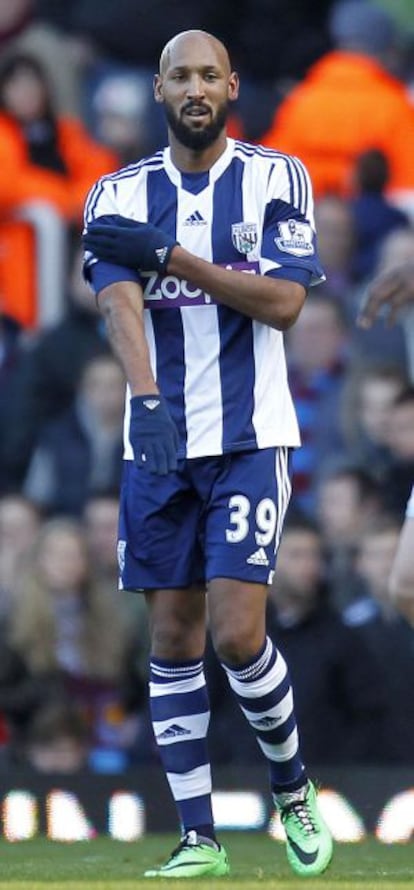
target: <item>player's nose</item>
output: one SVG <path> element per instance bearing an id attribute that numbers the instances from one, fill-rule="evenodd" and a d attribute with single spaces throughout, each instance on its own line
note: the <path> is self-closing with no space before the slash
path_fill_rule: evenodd
<path id="1" fill-rule="evenodd" d="M 187 95 L 189 99 L 197 98 L 197 99 L 201 98 L 205 95 L 204 82 L 202 77 L 198 73 L 194 72 L 189 79 L 187 87 Z"/>

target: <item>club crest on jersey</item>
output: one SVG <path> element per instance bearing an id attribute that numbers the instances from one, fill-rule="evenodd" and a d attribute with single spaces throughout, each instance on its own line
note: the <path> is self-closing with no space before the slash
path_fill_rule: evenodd
<path id="1" fill-rule="evenodd" d="M 237 251 L 242 254 L 248 254 L 254 249 L 258 241 L 258 236 L 257 225 L 254 223 L 240 222 L 238 223 L 232 224 L 232 242 Z"/>
<path id="2" fill-rule="evenodd" d="M 286 252 L 299 257 L 314 255 L 313 236 L 312 228 L 309 223 L 303 222 L 294 219 L 290 219 L 285 221 L 278 223 L 279 236 L 274 239 L 275 243 L 279 250 Z"/>

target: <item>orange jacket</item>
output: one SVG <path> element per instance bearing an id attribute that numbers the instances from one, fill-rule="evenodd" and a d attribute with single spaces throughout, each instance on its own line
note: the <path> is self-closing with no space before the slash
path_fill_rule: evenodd
<path id="1" fill-rule="evenodd" d="M 93 140 L 79 121 L 71 118 L 63 118 L 58 121 L 58 144 L 68 171 L 66 175 L 37 166 L 31 163 L 23 135 L 17 124 L 6 115 L 0 113 L 0 311 L 8 313 L 25 326 L 34 326 L 37 320 L 36 271 L 36 260 L 33 233 L 28 223 L 13 221 L 13 213 L 23 204 L 31 200 L 42 200 L 51 204 L 69 222 L 81 226 L 83 206 L 87 192 L 95 180 L 105 173 L 116 169 L 120 165 L 117 157 L 109 150 Z"/>
<path id="2" fill-rule="evenodd" d="M 293 89 L 277 110 L 272 125 L 263 140 L 263 144 L 297 156 L 305 163 L 311 176 L 316 198 L 329 192 L 346 195 L 350 189 L 354 162 L 357 154 L 374 147 L 383 151 L 390 165 L 389 191 L 414 191 L 414 107 L 410 102 L 404 87 L 399 81 L 387 73 L 377 61 L 364 55 L 343 51 L 334 51 L 327 54 L 311 68 L 303 82 Z"/>
<path id="3" fill-rule="evenodd" d="M 70 220 L 81 220 L 84 199 L 88 190 L 95 180 L 105 173 L 116 169 L 119 163 L 115 155 L 109 150 L 93 140 L 79 121 L 71 118 L 63 118 L 58 121 L 58 145 L 68 171 L 67 176 L 38 166 L 31 163 L 23 135 L 17 124 L 6 115 L 0 113 L 0 206 L 3 212 L 13 210 L 24 202 L 31 199 L 43 199 L 50 202 Z"/>

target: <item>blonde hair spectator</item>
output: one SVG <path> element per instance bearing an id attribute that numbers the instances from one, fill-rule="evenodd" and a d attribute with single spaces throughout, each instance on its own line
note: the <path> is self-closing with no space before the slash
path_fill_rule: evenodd
<path id="1" fill-rule="evenodd" d="M 116 680 L 121 674 L 124 653 L 125 635 L 115 601 L 98 584 L 94 577 L 82 527 L 75 521 L 64 518 L 50 520 L 44 524 L 35 542 L 31 556 L 21 574 L 15 592 L 15 599 L 10 625 L 11 642 L 24 657 L 30 669 L 35 672 L 49 671 L 60 668 L 69 673 L 77 673 L 104 680 Z"/>

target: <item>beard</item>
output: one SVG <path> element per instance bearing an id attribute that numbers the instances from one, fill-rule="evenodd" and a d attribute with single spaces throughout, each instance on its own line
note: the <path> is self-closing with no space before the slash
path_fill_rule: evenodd
<path id="1" fill-rule="evenodd" d="M 172 106 L 168 103 L 164 101 L 164 108 L 167 121 L 169 127 L 180 144 L 187 148 L 195 151 L 199 151 L 210 147 L 216 140 L 225 126 L 228 114 L 228 102 L 224 103 L 218 107 L 215 117 L 211 120 L 209 124 L 203 126 L 198 129 L 192 128 L 181 119 L 183 118 L 177 116 Z M 190 102 L 183 110 L 187 110 L 190 105 Z"/>

